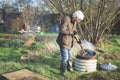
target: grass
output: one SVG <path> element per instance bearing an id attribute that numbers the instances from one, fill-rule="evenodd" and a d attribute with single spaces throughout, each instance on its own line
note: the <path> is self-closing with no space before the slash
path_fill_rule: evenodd
<path id="1" fill-rule="evenodd" d="M 19 47 L 6 47 L 0 48 L 0 74 L 2 74 L 6 73 L 11 72 L 22 69 L 28 69 L 38 74 L 44 75 L 52 80 L 64 80 L 64 78 L 60 75 L 59 71 L 60 61 L 60 53 L 58 51 L 52 52 L 48 52 L 45 46 L 45 42 L 44 41 L 42 42 L 35 42 L 35 44 L 33 46 L 29 47 L 17 46 Z M 119 40 L 120 37 L 118 36 L 110 36 L 108 40 L 105 42 L 109 42 L 113 45 L 111 46 L 104 45 L 104 47 L 99 48 L 102 50 L 104 50 L 104 53 L 101 53 L 97 52 L 98 67 L 96 72 L 90 73 L 84 73 L 79 71 L 75 71 L 72 73 L 71 73 L 67 71 L 66 70 L 66 74 L 70 77 L 70 80 L 119 80 L 120 78 L 120 74 L 119 76 L 120 70 L 120 62 L 119 64 L 120 57 L 113 56 L 113 54 L 119 56 L 120 56 L 120 49 L 118 43 L 114 41 L 116 40 Z M 118 69 L 114 71 L 107 71 L 100 69 L 99 65 L 107 61 L 112 61 L 110 62 L 118 67 Z M 35 54 L 39 54 L 40 55 L 35 55 L 35 58 L 32 60 L 21 60 L 20 58 L 22 54 L 21 55 L 21 51 L 25 51 L 23 50 L 29 50 L 33 53 Z M 45 35 L 51 36 L 53 35 L 54 37 L 54 34 L 47 34 Z M 41 47 L 44 51 L 45 49 L 44 53 L 41 51 Z"/>
<path id="2" fill-rule="evenodd" d="M 39 33 L 35 36 L 42 36 L 51 37 L 55 37 L 59 34 L 55 33 L 46 33 L 40 32 L 42 33 Z"/>

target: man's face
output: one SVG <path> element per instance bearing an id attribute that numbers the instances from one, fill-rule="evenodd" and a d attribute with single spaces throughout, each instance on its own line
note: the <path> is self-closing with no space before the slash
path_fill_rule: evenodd
<path id="1" fill-rule="evenodd" d="M 77 18 L 77 20 L 75 21 L 80 22 L 81 20 Z"/>
<path id="2" fill-rule="evenodd" d="M 79 18 L 75 17 L 74 16 L 72 20 L 75 22 L 76 20 L 76 22 L 80 22 L 81 20 Z"/>

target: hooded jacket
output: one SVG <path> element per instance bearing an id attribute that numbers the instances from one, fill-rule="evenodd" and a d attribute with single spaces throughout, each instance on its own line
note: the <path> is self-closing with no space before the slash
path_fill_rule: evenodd
<path id="1" fill-rule="evenodd" d="M 73 44 L 73 32 L 76 30 L 73 29 L 73 25 L 71 24 L 71 20 L 69 16 L 66 16 L 63 20 L 63 21 L 60 27 L 59 34 L 56 41 L 57 41 L 58 45 L 61 47 L 67 48 L 68 49 L 72 48 Z"/>

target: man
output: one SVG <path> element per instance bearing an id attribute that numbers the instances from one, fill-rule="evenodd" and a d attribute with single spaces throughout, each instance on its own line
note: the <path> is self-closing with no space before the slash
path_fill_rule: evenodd
<path id="1" fill-rule="evenodd" d="M 60 27 L 59 34 L 56 41 L 57 41 L 58 45 L 59 45 L 62 59 L 61 60 L 60 72 L 62 76 L 67 77 L 65 74 L 66 66 L 68 70 L 71 71 L 72 71 L 72 61 L 71 63 L 72 59 L 72 54 L 71 49 L 73 46 L 73 35 L 77 34 L 76 33 L 76 23 L 81 21 L 82 19 L 83 21 L 84 16 L 82 12 L 81 11 L 77 11 L 73 13 L 72 20 L 74 23 L 74 27 L 71 22 L 71 18 L 68 16 L 64 17 L 64 19 L 63 19 L 61 24 Z"/>

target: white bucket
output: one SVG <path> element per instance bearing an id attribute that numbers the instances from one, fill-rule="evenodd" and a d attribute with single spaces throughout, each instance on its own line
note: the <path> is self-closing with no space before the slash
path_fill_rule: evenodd
<path id="1" fill-rule="evenodd" d="M 85 59 L 77 59 L 76 57 L 74 64 L 75 71 L 76 70 L 84 72 L 92 72 L 96 71 L 97 65 L 97 60 L 95 59 L 83 60 Z"/>

